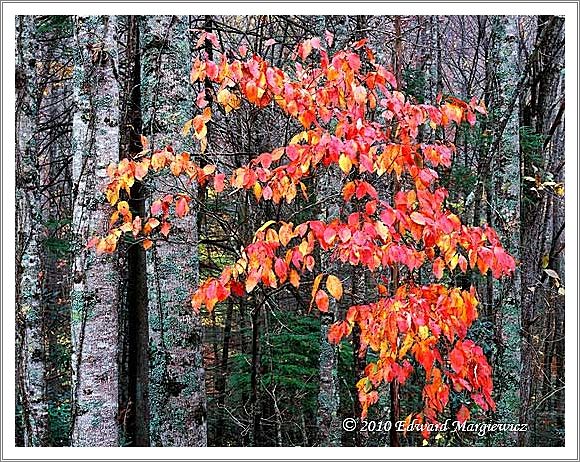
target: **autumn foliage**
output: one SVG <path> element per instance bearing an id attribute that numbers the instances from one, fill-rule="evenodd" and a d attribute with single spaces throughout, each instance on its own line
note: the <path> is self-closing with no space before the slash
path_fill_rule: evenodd
<path id="1" fill-rule="evenodd" d="M 257 230 L 234 264 L 225 267 L 219 277 L 204 280 L 191 298 L 192 308 L 198 310 L 204 305 L 209 310 L 230 297 L 246 297 L 260 285 L 265 289 L 309 283 L 313 306 L 324 312 L 329 309 L 330 299 L 343 300 L 343 281 L 335 274 L 328 274 L 317 262 L 317 253 L 323 251 L 344 264 L 366 268 L 374 275 L 376 293 L 367 304 L 348 307 L 345 316 L 331 327 L 328 340 L 338 344 L 357 324 L 360 328 L 361 354 L 371 349 L 377 359 L 366 366 L 365 375 L 357 384 L 363 415 L 378 398 L 377 386 L 396 380 L 403 384 L 419 364 L 424 371 L 423 408 L 407 418 L 435 422 L 448 404 L 450 390 L 466 391 L 471 400 L 484 410 L 494 409 L 492 371 L 481 348 L 466 337 L 471 324 L 478 318 L 476 290 L 463 290 L 447 285 L 453 275 L 473 271 L 499 278 L 515 271 L 515 261 L 505 250 L 491 227 L 468 227 L 446 207 L 447 190 L 439 186 L 437 168 L 450 168 L 454 154 L 454 145 L 436 136 L 461 124 L 475 125 L 476 113 L 485 114 L 485 107 L 474 100 L 466 103 L 455 98 L 439 98 L 436 105 L 415 104 L 399 90 L 393 74 L 377 62 L 364 40 L 329 57 L 320 39 L 312 38 L 299 45 L 295 68 L 285 71 L 240 47 L 237 60 L 222 56 L 219 60 L 196 59 L 192 66 L 191 83 L 208 80 L 214 84 L 214 104 L 220 105 L 226 114 L 248 104 L 260 108 L 274 104 L 302 126 L 287 145 L 257 155 L 250 163 L 230 173 L 218 172 L 214 165 L 198 166 L 188 152 L 176 152 L 169 146 L 151 152 L 144 137 L 142 152 L 132 160 L 126 159 L 108 168 L 107 200 L 115 209 L 111 216 L 108 236 L 93 238 L 89 244 L 99 252 L 112 252 L 123 235 L 130 234 L 147 248 L 170 235 L 173 221 L 189 214 L 192 198 L 180 190 L 152 201 L 149 217 L 134 216 L 121 196 L 129 194 L 134 181 L 144 181 L 163 170 L 185 181 L 213 188 L 218 193 L 228 190 L 250 190 L 256 201 L 293 202 L 301 196 L 308 198 L 307 178 L 335 164 L 342 183 L 343 216 L 329 223 L 314 219 L 300 223 L 268 221 Z M 212 119 L 212 110 L 203 91 L 197 97 L 200 113 L 184 124 L 183 135 L 197 137 L 202 151 L 206 150 L 207 123 Z M 396 180 L 399 186 L 392 197 L 385 198 L 374 185 Z M 394 268 L 403 276 L 394 288 L 390 270 Z M 460 421 L 469 418 L 469 410 L 463 405 L 457 416 Z M 432 275 L 431 282 L 421 281 L 420 269 Z"/>

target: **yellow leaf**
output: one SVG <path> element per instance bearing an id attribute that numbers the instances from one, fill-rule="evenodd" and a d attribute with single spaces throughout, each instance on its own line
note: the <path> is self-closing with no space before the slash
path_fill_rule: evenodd
<path id="1" fill-rule="evenodd" d="M 454 270 L 458 263 L 459 259 L 459 254 L 456 252 L 450 259 L 448 263 L 450 269 L 453 270 Z"/>
<path id="2" fill-rule="evenodd" d="M 256 182 L 253 187 L 253 193 L 257 201 L 259 201 L 261 197 L 262 193 L 262 188 L 259 182 Z"/>
<path id="3" fill-rule="evenodd" d="M 339 166 L 342 171 L 347 175 L 350 171 L 352 167 L 352 162 L 350 158 L 344 154 L 341 154 L 339 158 Z"/>
<path id="4" fill-rule="evenodd" d="M 411 346 L 413 342 L 413 336 L 409 333 L 408 332 L 404 340 L 404 341 L 399 350 L 399 359 L 402 359 Z"/>
<path id="5" fill-rule="evenodd" d="M 423 325 L 418 328 L 418 332 L 419 336 L 422 340 L 425 340 L 429 335 L 429 330 L 427 326 Z"/>
<path id="6" fill-rule="evenodd" d="M 333 275 L 329 275 L 326 281 L 326 286 L 329 293 L 337 300 L 341 298 L 343 294 L 343 289 L 342 284 L 339 278 Z"/>
<path id="7" fill-rule="evenodd" d="M 271 225 L 275 223 L 275 221 L 273 220 L 269 220 L 260 227 L 256 232 L 256 234 L 262 231 L 263 231 Z"/>
<path id="8" fill-rule="evenodd" d="M 320 284 L 321 280 L 323 276 L 323 273 L 322 273 L 318 275 L 317 275 L 313 283 L 312 291 L 311 292 L 311 296 L 314 298 Z"/>
<path id="9" fill-rule="evenodd" d="M 126 222 L 120 227 L 121 231 L 126 232 L 130 232 L 134 229 L 133 228 L 132 222 Z"/>
<path id="10" fill-rule="evenodd" d="M 207 141 L 207 137 L 206 139 L 205 137 L 200 140 L 200 151 L 202 154 L 206 151 L 208 142 Z"/>
<path id="11" fill-rule="evenodd" d="M 226 105 L 228 101 L 231 94 L 231 92 L 226 88 L 224 88 L 217 93 L 217 101 L 224 106 Z"/>
<path id="12" fill-rule="evenodd" d="M 302 141 L 308 141 L 308 132 L 306 131 L 301 131 L 301 132 L 293 136 L 289 143 L 290 145 L 295 144 L 299 144 L 301 140 Z"/>
<path id="13" fill-rule="evenodd" d="M 129 211 L 129 206 L 127 201 L 120 201 L 117 205 L 117 210 L 123 215 L 127 212 Z"/>
<path id="14" fill-rule="evenodd" d="M 183 136 L 187 136 L 190 132 L 192 127 L 193 121 L 193 119 L 189 119 L 184 125 L 182 129 L 182 134 Z"/>

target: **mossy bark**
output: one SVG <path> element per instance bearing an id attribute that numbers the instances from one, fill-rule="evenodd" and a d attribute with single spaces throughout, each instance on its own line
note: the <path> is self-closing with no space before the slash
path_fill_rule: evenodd
<path id="1" fill-rule="evenodd" d="M 518 223 L 520 216 L 519 191 L 521 180 L 519 161 L 519 105 L 510 106 L 522 70 L 519 64 L 517 36 L 518 32 L 518 18 L 514 16 L 492 16 L 492 49 L 493 75 L 487 77 L 498 84 L 493 96 L 494 108 L 501 119 L 507 118 L 498 152 L 491 153 L 492 163 L 487 179 L 486 190 L 488 209 L 487 223 L 500 232 L 502 240 L 509 251 L 516 259 L 520 258 L 519 240 L 520 234 Z M 487 282 L 487 302 L 490 306 L 496 331 L 497 345 L 497 353 L 494 359 L 496 391 L 498 398 L 497 420 L 508 422 L 517 422 L 519 405 L 518 389 L 519 375 L 519 334 L 520 316 L 517 297 L 521 292 L 520 274 L 518 270 L 510 281 L 493 282 L 489 274 Z M 517 433 L 504 435 L 495 444 L 515 444 Z M 492 213 L 491 206 L 501 212 L 501 218 Z"/>
<path id="2" fill-rule="evenodd" d="M 337 319 L 338 313 L 337 303 L 331 296 L 328 313 L 321 313 L 319 376 L 320 382 L 319 388 L 317 420 L 318 432 L 317 446 L 340 446 L 341 432 L 338 413 L 340 401 L 339 396 L 338 371 L 338 350 L 336 346 L 331 344 L 328 339 L 329 326 Z M 340 193 L 340 172 L 336 166 L 332 166 L 321 177 L 317 185 L 317 196 L 325 199 L 319 218 L 323 221 L 328 222 L 340 217 L 340 207 L 337 199 Z M 335 274 L 337 267 L 336 263 L 332 261 L 329 254 L 324 252 L 321 256 L 321 271 L 331 274 Z"/>
<path id="3" fill-rule="evenodd" d="M 117 65 L 116 20 L 114 16 L 78 17 L 75 21 L 75 37 L 79 46 L 75 51 L 74 94 L 76 107 L 73 119 L 73 175 L 74 191 L 73 228 L 76 246 L 71 297 L 71 324 L 73 352 L 73 419 L 72 442 L 73 446 L 119 446 L 120 425 L 118 417 L 118 366 L 119 272 L 117 255 L 95 256 L 94 251 L 85 249 L 88 239 L 94 235 L 104 235 L 107 230 L 110 207 L 107 203 L 102 192 L 107 181 L 106 166 L 119 160 L 119 86 L 116 73 Z"/>
<path id="4" fill-rule="evenodd" d="M 150 437 L 152 446 L 205 446 L 207 442 L 207 425 L 201 327 L 200 317 L 191 310 L 190 296 L 197 286 L 199 278 L 197 218 L 194 202 L 192 201 L 190 213 L 184 218 L 173 219 L 169 241 L 158 241 L 148 255 L 150 354 Z M 194 95 L 189 82 L 191 37 L 188 17 L 178 16 L 141 17 L 141 57 L 143 130 L 153 149 L 161 149 L 170 143 L 178 153 L 185 149 L 193 154 L 195 148 L 191 139 L 182 138 L 181 127 L 193 114 Z M 186 188 L 169 174 L 162 173 L 152 182 L 151 193 L 153 198 L 181 189 L 195 199 L 197 192 L 194 185 Z"/>
<path id="5" fill-rule="evenodd" d="M 48 442 L 48 407 L 46 398 L 44 324 L 44 310 L 41 294 L 42 268 L 41 253 L 41 193 L 39 181 L 39 172 L 36 128 L 38 123 L 40 92 L 37 86 L 35 52 L 37 45 L 35 41 L 35 25 L 33 16 L 16 16 L 17 43 L 16 66 L 16 180 L 17 254 L 16 329 L 17 333 L 16 364 L 16 375 L 17 393 L 22 410 L 25 446 L 45 446 Z"/>

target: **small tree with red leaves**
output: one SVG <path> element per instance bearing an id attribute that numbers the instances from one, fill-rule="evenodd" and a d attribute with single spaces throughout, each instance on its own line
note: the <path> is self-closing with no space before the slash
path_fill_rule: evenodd
<path id="1" fill-rule="evenodd" d="M 320 40 L 314 37 L 300 44 L 296 53 L 300 60 L 290 72 L 276 67 L 241 46 L 236 60 L 223 55 L 218 61 L 196 59 L 192 66 L 191 83 L 208 79 L 215 85 L 216 102 L 228 113 L 239 108 L 243 101 L 260 109 L 273 104 L 302 125 L 287 145 L 265 152 L 227 176 L 213 165 L 198 166 L 188 152 L 177 153 L 169 146 L 151 153 L 143 137 L 143 152 L 133 160 L 125 159 L 107 169 L 110 179 L 106 192 L 109 203 L 117 209 L 111 214 L 109 235 L 90 239 L 97 252 L 113 252 L 124 233 L 131 233 L 147 249 L 170 234 L 173 220 L 188 215 L 191 199 L 186 190 L 164 195 L 153 202 L 148 217 L 133 216 L 126 201 L 119 201 L 120 192 L 166 168 L 185 184 L 195 182 L 221 193 L 226 189 L 252 191 L 256 201 L 293 202 L 310 194 L 304 180 L 337 163 L 342 180 L 342 201 L 354 212 L 328 223 L 313 219 L 299 223 L 268 221 L 255 231 L 253 240 L 242 249 L 236 262 L 223 268 L 220 276 L 203 281 L 191 299 L 192 309 L 199 310 L 204 304 L 208 311 L 230 297 L 247 297 L 259 284 L 268 289 L 291 283 L 297 289 L 305 277 L 314 278 L 311 304 L 323 312 L 329 309 L 329 297 L 341 300 L 344 286 L 338 275 L 325 273 L 316 263 L 315 250 L 324 250 L 345 264 L 364 267 L 374 276 L 376 292 L 370 303 L 348 307 L 345 318 L 332 325 L 328 339 L 336 344 L 359 325 L 362 355 L 370 348 L 378 358 L 366 367 L 364 376 L 357 384 L 364 419 L 370 406 L 378 400 L 377 388 L 382 382 L 404 384 L 414 369 L 411 358 L 424 369 L 423 408 L 409 415 L 406 421 L 435 422 L 448 404 L 450 389 L 465 390 L 472 401 L 484 410 L 494 409 L 492 372 L 481 347 L 466 338 L 468 330 L 478 316 L 476 291 L 450 287 L 444 275 L 477 271 L 499 278 L 515 271 L 515 260 L 505 251 L 492 227 L 468 227 L 446 207 L 447 190 L 439 186 L 437 168 L 450 168 L 456 148 L 449 141 L 434 139 L 440 128 L 451 130 L 462 123 L 475 124 L 475 113 L 485 114 L 484 104 L 439 97 L 436 105 L 414 104 L 399 90 L 392 74 L 377 61 L 363 39 L 350 50 L 342 50 L 329 57 Z M 199 141 L 202 153 L 206 148 L 207 123 L 212 119 L 212 109 L 207 106 L 183 126 L 183 135 L 193 134 Z M 373 183 L 391 178 L 398 186 L 390 201 L 381 199 Z M 417 282 L 420 267 L 432 270 L 432 282 L 424 285 Z M 456 416 L 461 422 L 469 418 L 469 410 L 463 405 Z M 393 269 L 406 278 L 388 282 Z M 418 142 L 421 129 L 433 142 Z"/>

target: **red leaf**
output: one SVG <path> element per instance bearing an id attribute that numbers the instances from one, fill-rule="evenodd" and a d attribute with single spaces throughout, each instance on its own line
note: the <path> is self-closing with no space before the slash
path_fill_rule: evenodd
<path id="1" fill-rule="evenodd" d="M 467 269 L 467 262 L 466 258 L 462 255 L 460 255 L 458 261 L 461 271 L 465 273 Z"/>
<path id="2" fill-rule="evenodd" d="M 334 228 L 330 227 L 327 227 L 325 231 L 323 236 L 324 240 L 328 245 L 332 245 L 336 236 L 336 232 Z"/>
<path id="3" fill-rule="evenodd" d="M 239 297 L 244 297 L 245 293 L 244 285 L 237 281 L 232 281 L 231 284 L 231 292 L 235 295 Z"/>
<path id="4" fill-rule="evenodd" d="M 181 218 L 185 216 L 188 212 L 189 210 L 189 206 L 186 197 L 182 196 L 177 200 L 176 205 L 176 215 Z"/>
<path id="5" fill-rule="evenodd" d="M 457 373 L 459 373 L 463 367 L 465 360 L 464 355 L 456 346 L 451 352 L 449 356 L 450 361 L 452 369 Z"/>
<path id="6" fill-rule="evenodd" d="M 363 38 L 356 42 L 353 47 L 355 48 L 353 49 L 358 49 L 362 47 L 367 43 L 368 39 L 369 38 Z"/>
<path id="7" fill-rule="evenodd" d="M 214 177 L 214 188 L 217 193 L 221 192 L 224 190 L 224 186 L 225 174 L 221 173 L 220 174 L 216 174 Z"/>
<path id="8" fill-rule="evenodd" d="M 334 38 L 334 34 L 327 30 L 325 30 L 324 35 L 325 35 L 325 39 L 329 47 L 332 47 L 333 42 Z"/>
<path id="9" fill-rule="evenodd" d="M 328 312 L 329 306 L 329 298 L 325 291 L 321 289 L 319 289 L 316 294 L 315 299 L 316 304 L 320 311 L 323 312 Z"/>
<path id="10" fill-rule="evenodd" d="M 457 420 L 462 424 L 468 420 L 470 416 L 470 412 L 469 411 L 465 405 L 462 405 L 460 409 L 457 413 Z"/>
<path id="11" fill-rule="evenodd" d="M 99 241 L 99 238 L 96 236 L 92 237 L 87 243 L 87 248 L 91 248 L 95 246 Z"/>
<path id="12" fill-rule="evenodd" d="M 338 322 L 331 325 L 328 332 L 328 339 L 330 343 L 334 344 L 338 344 L 342 338 L 348 331 L 348 323 L 344 322 Z"/>
<path id="13" fill-rule="evenodd" d="M 275 272 L 279 279 L 282 284 L 287 278 L 288 272 L 288 267 L 285 261 L 279 258 L 277 258 L 274 267 Z"/>
<path id="14" fill-rule="evenodd" d="M 392 226 L 396 220 L 396 216 L 395 212 L 391 207 L 387 207 L 381 212 L 380 217 L 383 222 L 388 226 Z"/>
<path id="15" fill-rule="evenodd" d="M 350 240 L 352 236 L 351 232 L 349 228 L 343 225 L 340 229 L 338 234 L 340 239 L 343 243 L 345 243 Z"/>

